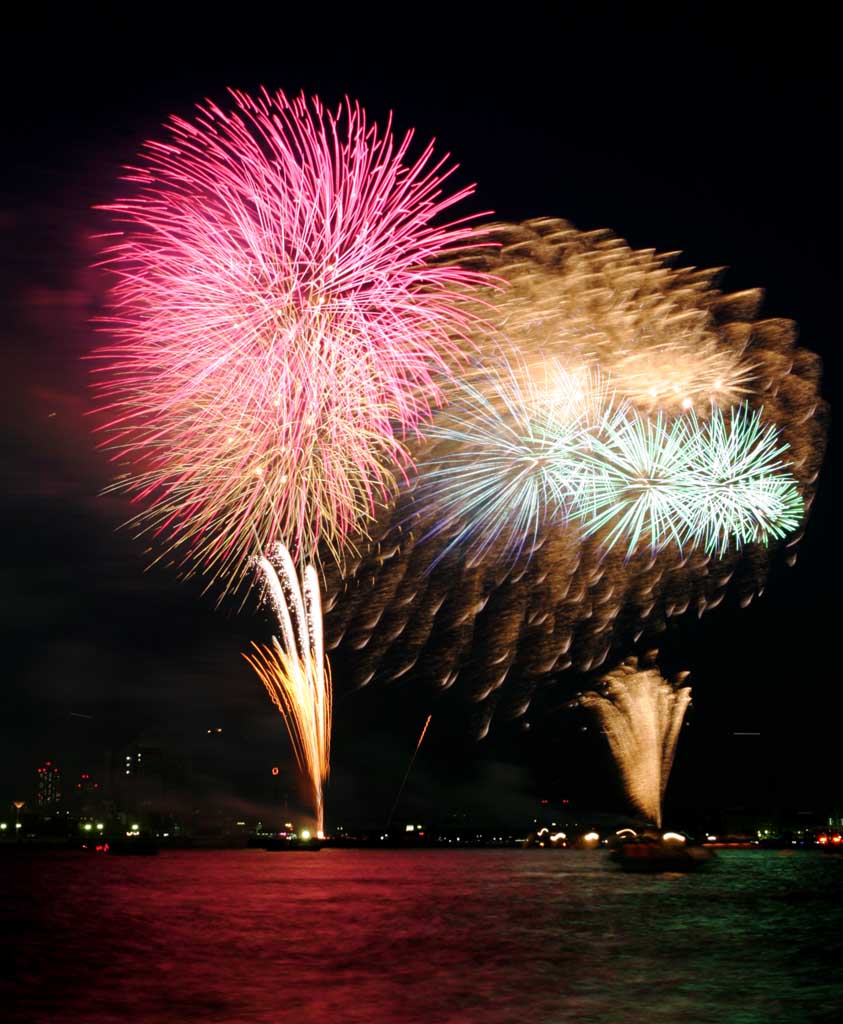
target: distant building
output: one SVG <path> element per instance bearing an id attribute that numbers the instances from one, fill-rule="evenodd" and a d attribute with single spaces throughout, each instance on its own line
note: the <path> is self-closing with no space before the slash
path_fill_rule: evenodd
<path id="1" fill-rule="evenodd" d="M 69 788 L 68 801 L 72 812 L 82 816 L 88 816 L 100 814 L 103 806 L 103 796 L 99 782 L 95 781 L 89 772 L 81 772 L 75 784 Z"/>
<path id="2" fill-rule="evenodd" d="M 173 754 L 152 738 L 146 742 L 135 743 L 112 755 L 112 790 L 120 810 L 134 814 L 147 813 L 166 813 L 183 792 L 189 777 L 189 762 L 182 756 Z"/>
<path id="3" fill-rule="evenodd" d="M 37 768 L 36 806 L 40 811 L 56 809 L 62 798 L 61 777 L 59 767 L 50 761 L 46 761 L 43 765 Z"/>

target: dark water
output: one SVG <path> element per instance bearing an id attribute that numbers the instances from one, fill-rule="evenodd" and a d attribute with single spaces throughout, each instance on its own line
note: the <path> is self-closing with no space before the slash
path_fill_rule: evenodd
<path id="1" fill-rule="evenodd" d="M 4 962 L 15 967 L 11 990 L 2 994 L 0 1019 L 16 1022 L 239 1024 L 290 1022 L 424 1022 L 428 1024 L 550 1022 L 735 1023 L 834 1021 L 843 1010 L 840 886 L 843 858 L 807 853 L 725 851 L 709 874 L 693 876 L 633 876 L 619 873 L 598 853 L 523 851 L 332 851 L 312 855 L 250 851 L 168 853 L 151 859 L 58 854 L 0 861 L 8 882 L 2 915 L 9 948 Z"/>

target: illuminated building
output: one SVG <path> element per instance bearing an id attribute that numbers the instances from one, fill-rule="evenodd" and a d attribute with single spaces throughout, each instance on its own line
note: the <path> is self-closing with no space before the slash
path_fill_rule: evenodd
<path id="1" fill-rule="evenodd" d="M 36 805 L 40 810 L 55 808 L 60 802 L 62 797 L 61 780 L 61 774 L 59 768 L 50 761 L 46 761 L 43 765 L 37 768 L 37 782 Z"/>
<path id="2" fill-rule="evenodd" d="M 89 772 L 83 771 L 79 775 L 76 781 L 69 790 L 68 797 L 72 812 L 84 816 L 103 814 L 103 795 L 100 783 L 94 780 Z"/>
<path id="3" fill-rule="evenodd" d="M 115 801 L 120 810 L 132 814 L 164 814 L 171 810 L 174 794 L 185 789 L 190 773 L 189 761 L 184 757 L 172 754 L 157 737 L 144 738 L 138 743 L 134 743 L 111 755 L 111 784 Z"/>

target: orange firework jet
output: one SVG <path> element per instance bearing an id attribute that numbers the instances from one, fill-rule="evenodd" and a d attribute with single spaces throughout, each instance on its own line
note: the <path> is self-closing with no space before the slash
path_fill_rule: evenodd
<path id="1" fill-rule="evenodd" d="M 254 669 L 284 719 L 300 769 L 308 778 L 312 787 L 317 834 L 322 837 L 324 824 L 323 788 L 329 774 L 332 697 L 330 668 L 324 654 L 321 604 L 318 577 L 312 565 L 307 565 L 300 583 L 288 550 L 279 544 L 276 551 L 277 567 L 266 557 L 259 558 L 258 565 L 264 577 L 269 600 L 278 618 L 283 640 L 273 637 L 270 645 L 251 644 L 255 652 L 242 655 Z"/>

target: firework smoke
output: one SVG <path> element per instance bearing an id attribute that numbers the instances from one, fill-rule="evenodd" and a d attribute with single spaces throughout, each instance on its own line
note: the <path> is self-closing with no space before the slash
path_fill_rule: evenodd
<path id="1" fill-rule="evenodd" d="M 236 586 L 247 570 L 257 536 L 266 550 L 281 540 L 303 558 L 314 558 L 319 541 L 336 557 L 350 533 L 362 529 L 409 463 L 404 439 L 423 423 L 439 400 L 449 366 L 460 363 L 466 332 L 476 321 L 464 294 L 489 276 L 443 259 L 456 247 L 471 244 L 472 230 L 463 219 L 437 226 L 432 222 L 473 191 L 470 187 L 448 194 L 443 186 L 451 171 L 428 145 L 414 160 L 409 157 L 412 132 L 397 142 L 388 123 L 382 132 L 350 101 L 332 113 L 317 100 L 263 92 L 256 98 L 232 90 L 230 110 L 208 102 L 192 122 L 172 117 L 167 140 L 146 142 L 138 167 L 130 169 L 131 197 L 103 206 L 119 222 L 102 261 L 116 276 L 106 328 L 115 339 L 94 354 L 102 364 L 96 386 L 104 442 L 121 471 L 112 489 L 130 493 L 141 508 L 134 525 L 155 535 L 188 571 L 202 570 L 227 589 Z"/>
<path id="2" fill-rule="evenodd" d="M 690 687 L 677 685 L 688 673 L 683 673 L 676 683 L 670 684 L 662 677 L 657 668 L 639 668 L 637 658 L 630 658 L 602 679 L 602 691 L 582 694 L 575 703 L 596 712 L 622 776 L 629 799 L 642 814 L 660 829 L 662 824 L 662 801 L 672 766 L 680 728 L 691 698 Z"/>
<path id="3" fill-rule="evenodd" d="M 323 787 L 330 771 L 330 742 L 332 715 L 332 693 L 330 671 L 324 652 L 321 605 L 318 577 L 312 565 L 306 566 L 301 584 L 288 551 L 280 544 L 275 551 L 277 567 L 264 556 L 257 561 L 266 586 L 266 595 L 281 628 L 282 639 L 273 636 L 271 646 L 252 644 L 253 653 L 243 655 L 253 668 L 264 685 L 270 698 L 283 716 L 299 766 L 308 779 L 312 790 L 317 833 L 321 837 L 324 825 Z"/>

